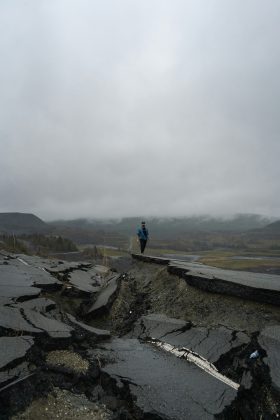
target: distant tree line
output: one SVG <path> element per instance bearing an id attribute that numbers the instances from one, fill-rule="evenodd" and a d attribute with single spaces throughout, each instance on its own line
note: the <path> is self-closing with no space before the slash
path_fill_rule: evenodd
<path id="1" fill-rule="evenodd" d="M 23 242 L 18 239 L 15 235 L 7 235 L 3 234 L 5 235 L 0 235 L 0 248 L 4 249 L 9 252 L 26 253 L 28 253 L 27 249 Z"/>
<path id="2" fill-rule="evenodd" d="M 0 242 L 2 242 L 2 248 L 8 251 L 13 252 L 17 252 L 29 254 L 47 255 L 48 253 L 71 252 L 78 251 L 77 247 L 70 239 L 64 238 L 60 236 L 53 236 L 38 234 L 33 234 L 29 235 L 22 235 L 18 236 L 12 235 L 0 235 Z"/>
<path id="3" fill-rule="evenodd" d="M 38 249 L 45 250 L 53 252 L 73 252 L 78 250 L 75 244 L 69 239 L 65 238 L 61 236 L 53 236 L 38 234 L 34 234 L 30 235 L 22 235 L 20 238 L 31 243 L 34 247 Z"/>

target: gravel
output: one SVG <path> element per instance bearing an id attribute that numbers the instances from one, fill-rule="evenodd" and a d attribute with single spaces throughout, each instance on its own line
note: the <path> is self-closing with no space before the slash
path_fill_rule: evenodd
<path id="1" fill-rule="evenodd" d="M 53 420 L 57 419 L 68 420 L 74 420 L 78 419 L 87 420 L 107 420 L 111 419 L 110 413 L 106 410 L 105 406 L 96 404 L 91 402 L 83 395 L 77 395 L 65 390 L 61 390 L 56 387 L 53 392 L 46 398 L 41 398 L 32 402 L 32 404 L 24 412 L 12 417 L 12 420 Z"/>
<path id="2" fill-rule="evenodd" d="M 47 365 L 62 367 L 70 370 L 78 374 L 84 374 L 88 371 L 89 367 L 89 362 L 81 357 L 79 354 L 73 352 L 62 350 L 55 351 L 49 352 L 46 358 Z"/>

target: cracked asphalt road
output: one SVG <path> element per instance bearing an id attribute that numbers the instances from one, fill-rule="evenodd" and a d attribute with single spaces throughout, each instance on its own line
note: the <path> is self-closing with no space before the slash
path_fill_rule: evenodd
<path id="1" fill-rule="evenodd" d="M 104 268 L 88 264 L 70 263 L 23 256 L 13 258 L 0 255 L 0 345 L 13 345 L 13 353 L 5 353 L 0 370 L 0 383 L 12 385 L 3 395 L 2 403 L 7 403 L 7 412 L 19 402 L 26 404 L 41 393 L 49 392 L 53 384 L 69 391 L 78 404 L 84 404 L 77 394 L 86 394 L 92 409 L 91 403 L 106 401 L 109 418 L 114 411 L 113 418 L 137 419 L 230 418 L 253 419 L 261 417 L 276 418 L 279 413 L 279 358 L 278 354 L 280 314 L 280 308 L 274 306 L 208 292 L 192 287 L 183 279 L 168 272 L 166 267 L 135 261 L 116 264 L 127 268 L 125 273 L 113 273 Z M 89 364 L 89 372 L 80 376 L 68 367 L 63 369 L 47 363 L 46 352 L 51 350 L 56 355 L 62 355 L 71 364 L 70 355 Z M 22 415 L 27 415 L 32 407 L 32 415 L 39 414 L 39 404 L 31 404 Z M 256 349 L 261 350 L 261 357 L 251 362 L 248 356 Z M 24 387 L 30 393 L 12 392 L 14 379 L 15 390 Z M 32 389 L 33 378 L 25 383 L 24 378 L 36 372 Z M 58 391 L 52 406 L 59 404 L 60 395 Z M 190 357 L 180 357 L 182 348 Z M 65 408 L 71 419 L 71 404 Z M 73 307 L 70 316 L 64 308 Z M 38 378 L 42 388 L 35 389 Z M 12 279 L 10 285 L 5 284 L 8 278 Z M 88 311 L 95 305 L 99 310 Z M 216 376 L 211 374 L 211 369 L 218 372 Z M 22 378 L 24 382 L 18 383 L 17 378 Z M 231 381 L 236 383 L 237 387 L 231 386 Z M 76 319 L 78 313 L 82 319 Z"/>

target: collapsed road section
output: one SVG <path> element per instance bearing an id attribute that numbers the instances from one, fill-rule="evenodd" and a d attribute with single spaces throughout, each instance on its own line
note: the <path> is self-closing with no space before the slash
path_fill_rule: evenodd
<path id="1" fill-rule="evenodd" d="M 36 257 L 0 254 L 0 410 L 0 419 L 12 419 L 64 418 L 91 418 L 94 413 L 101 418 L 111 418 L 110 410 L 100 403 L 88 400 L 80 395 L 86 391 L 90 392 L 96 385 L 101 372 L 97 363 L 87 361 L 83 356 L 85 348 L 94 346 L 98 341 L 108 340 L 111 335 L 108 330 L 96 328 L 84 323 L 73 314 L 63 310 L 59 302 L 66 302 L 76 296 L 85 298 L 85 285 L 84 270 L 88 270 L 88 288 L 89 294 L 86 298 L 92 302 L 102 287 L 102 283 L 106 284 L 107 267 L 94 267 L 90 264 L 69 263 L 52 260 L 47 260 Z M 71 390 L 71 396 L 64 394 L 60 390 Z M 74 280 L 69 274 L 79 272 Z M 75 399 L 75 406 L 70 402 Z M 41 412 L 45 404 L 45 412 Z M 40 400 L 40 404 L 35 403 Z"/>
<path id="2" fill-rule="evenodd" d="M 238 271 L 220 269 L 204 265 L 196 262 L 190 263 L 183 261 L 145 255 L 139 254 L 132 254 L 133 258 L 146 262 L 151 262 L 167 266 L 170 273 L 176 274 L 184 278 L 189 285 L 211 292 L 218 293 L 240 297 L 244 299 L 248 299 L 263 303 L 267 303 L 280 306 L 280 276 L 276 275 Z"/>
<path id="3" fill-rule="evenodd" d="M 200 289 L 186 282 L 180 273 L 172 274 L 169 265 L 149 263 L 129 258 L 111 262 L 112 268 L 93 263 L 68 262 L 23 255 L 10 255 L 2 253 L 0 260 L 0 419 L 27 420 L 60 418 L 65 420 L 78 419 L 234 419 L 279 418 L 279 340 L 280 308 L 266 303 L 258 303 Z"/>

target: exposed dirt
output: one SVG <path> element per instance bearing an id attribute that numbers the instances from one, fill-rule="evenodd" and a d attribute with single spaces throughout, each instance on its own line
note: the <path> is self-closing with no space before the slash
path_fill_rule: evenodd
<path id="1" fill-rule="evenodd" d="M 226 326 L 234 330 L 245 331 L 250 334 L 258 331 L 268 325 L 280 324 L 280 308 L 272 305 L 258 303 L 229 296 L 223 296 L 219 294 L 202 291 L 188 285 L 185 280 L 168 273 L 166 267 L 140 262 L 136 262 L 133 267 L 127 272 L 127 276 L 120 289 L 119 294 L 111 310 L 111 320 L 115 331 L 122 335 L 126 333 L 129 326 L 142 314 L 149 313 L 161 313 L 168 316 L 189 321 L 196 325 L 211 327 L 222 325 Z"/>

